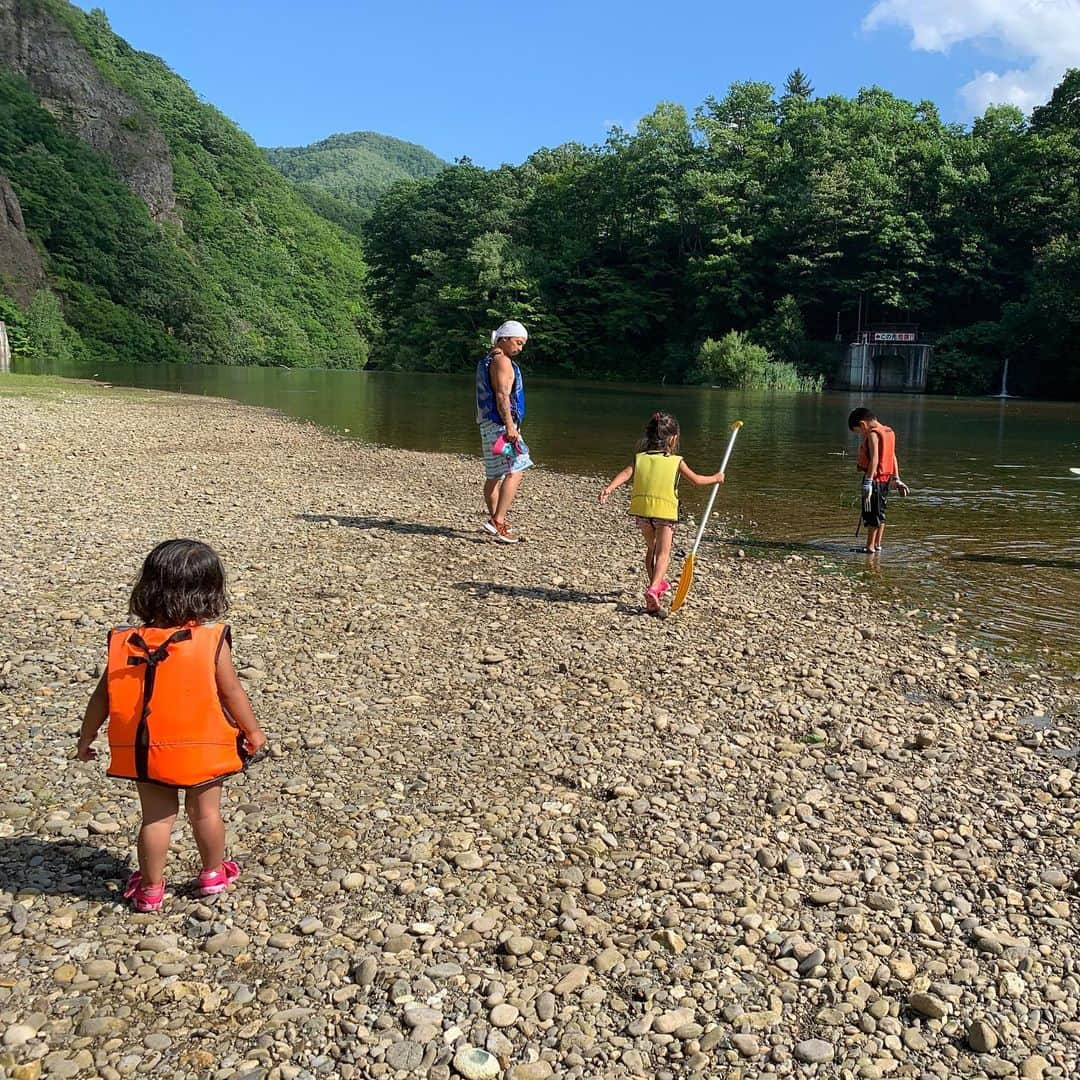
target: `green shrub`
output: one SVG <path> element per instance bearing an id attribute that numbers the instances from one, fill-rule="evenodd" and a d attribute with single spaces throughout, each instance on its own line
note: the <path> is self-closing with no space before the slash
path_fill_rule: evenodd
<path id="1" fill-rule="evenodd" d="M 688 373 L 688 382 L 743 389 L 820 392 L 823 386 L 823 379 L 820 375 L 802 376 L 792 364 L 771 359 L 766 349 L 749 341 L 742 333 L 732 330 L 719 341 L 707 339 L 702 346 L 695 363 Z"/>
<path id="2" fill-rule="evenodd" d="M 66 321 L 59 300 L 49 289 L 43 288 L 35 294 L 23 321 L 25 336 L 24 354 L 37 359 L 64 363 L 76 359 L 82 351 L 82 343 L 78 335 Z"/>
<path id="3" fill-rule="evenodd" d="M 26 347 L 25 314 L 15 301 L 0 291 L 0 321 L 4 322 L 12 355 L 17 356 L 24 355 Z"/>

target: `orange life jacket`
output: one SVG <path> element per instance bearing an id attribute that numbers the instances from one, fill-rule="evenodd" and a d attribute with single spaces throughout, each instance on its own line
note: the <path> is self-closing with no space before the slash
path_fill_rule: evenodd
<path id="1" fill-rule="evenodd" d="M 232 641 L 227 624 L 167 628 L 143 627 L 115 629 L 109 633 L 107 680 L 109 707 L 108 736 L 111 756 L 108 775 L 180 788 L 193 787 L 243 770 L 243 736 L 224 709 L 217 690 L 216 663 L 223 642 Z"/>
<path id="2" fill-rule="evenodd" d="M 872 434 L 877 434 L 880 438 L 880 452 L 876 474 L 872 479 L 878 482 L 886 482 L 896 475 L 895 436 L 894 430 L 886 426 L 882 425 L 872 430 Z M 870 462 L 869 445 L 869 434 L 860 443 L 857 466 L 865 473 L 869 467 Z"/>

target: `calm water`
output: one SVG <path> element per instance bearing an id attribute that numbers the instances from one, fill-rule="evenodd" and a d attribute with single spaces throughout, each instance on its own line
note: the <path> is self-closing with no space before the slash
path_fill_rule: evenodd
<path id="1" fill-rule="evenodd" d="M 788 549 L 809 554 L 826 552 L 887 588 L 899 588 L 915 607 L 938 610 L 963 606 L 986 638 L 1029 654 L 1049 654 L 1074 669 L 1080 654 L 1080 482 L 1068 469 L 1080 466 L 1080 404 L 881 395 L 875 401 L 848 394 L 784 395 L 678 387 L 662 388 L 529 378 L 526 364 L 529 414 L 523 429 L 538 463 L 563 472 L 609 476 L 632 459 L 634 444 L 650 413 L 661 407 L 680 417 L 686 460 L 699 472 L 718 466 L 732 419 L 745 420 L 717 507 L 727 524 L 711 536 L 715 542 L 736 542 L 750 553 Z M 415 449 L 478 454 L 470 378 L 457 376 L 166 365 L 77 367 L 56 372 L 122 384 L 231 398 L 313 421 L 363 440 Z M 898 454 L 912 497 L 891 500 L 885 553 L 873 561 L 852 552 L 857 514 L 856 441 L 844 429 L 849 409 L 869 402 L 897 432 Z M 692 488 L 683 498 L 692 514 L 703 501 Z"/>

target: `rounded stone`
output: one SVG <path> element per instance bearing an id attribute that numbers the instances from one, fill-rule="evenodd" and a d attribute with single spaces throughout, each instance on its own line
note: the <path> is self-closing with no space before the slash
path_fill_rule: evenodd
<path id="1" fill-rule="evenodd" d="M 540 1060 L 530 1063 L 525 1063 L 514 1066 L 510 1072 L 510 1080 L 546 1080 L 554 1074 L 554 1068 L 550 1063 L 544 1060 Z"/>
<path id="2" fill-rule="evenodd" d="M 809 1064 L 818 1064 L 832 1062 L 834 1054 L 834 1048 L 832 1044 L 824 1040 L 818 1039 L 808 1039 L 797 1043 L 794 1048 L 794 1056 L 798 1061 Z"/>
<path id="3" fill-rule="evenodd" d="M 420 1043 L 410 1040 L 403 1040 L 391 1044 L 386 1051 L 385 1060 L 394 1070 L 410 1072 L 418 1068 L 424 1057 L 424 1048 Z"/>
<path id="4" fill-rule="evenodd" d="M 3 1042 L 5 1046 L 13 1048 L 19 1047 L 36 1037 L 36 1031 L 31 1025 L 17 1023 L 10 1026 L 4 1031 Z"/>
<path id="5" fill-rule="evenodd" d="M 516 935 L 509 938 L 504 944 L 503 948 L 506 953 L 513 956 L 522 956 L 527 954 L 532 951 L 534 944 L 533 938 L 521 935 Z"/>
<path id="6" fill-rule="evenodd" d="M 745 1058 L 750 1058 L 757 1057 L 761 1052 L 759 1043 L 757 1037 L 752 1034 L 735 1034 L 731 1036 L 732 1044 L 741 1056 Z"/>
<path id="7" fill-rule="evenodd" d="M 466 1080 L 494 1080 L 501 1073 L 501 1067 L 498 1059 L 485 1050 L 476 1047 L 466 1046 L 457 1051 L 453 1060 L 454 1069 Z"/>
<path id="8" fill-rule="evenodd" d="M 977 1053 L 992 1053 L 996 1048 L 999 1041 L 997 1033 L 991 1025 L 982 1020 L 975 1020 L 970 1025 L 967 1032 L 967 1042 L 969 1047 Z"/>
<path id="9" fill-rule="evenodd" d="M 515 1007 L 506 1003 L 502 1003 L 495 1006 L 490 1012 L 489 1017 L 491 1024 L 497 1028 L 506 1028 L 515 1024 L 519 1017 L 519 1010 Z"/>

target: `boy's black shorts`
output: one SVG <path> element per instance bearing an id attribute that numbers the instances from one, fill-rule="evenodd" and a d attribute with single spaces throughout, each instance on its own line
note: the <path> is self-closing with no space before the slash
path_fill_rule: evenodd
<path id="1" fill-rule="evenodd" d="M 873 483 L 869 510 L 863 510 L 862 521 L 869 528 L 875 528 L 885 523 L 887 501 L 889 486 L 889 481 Z"/>

